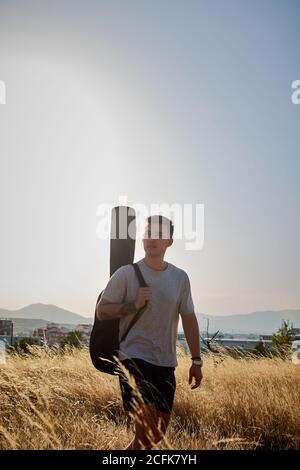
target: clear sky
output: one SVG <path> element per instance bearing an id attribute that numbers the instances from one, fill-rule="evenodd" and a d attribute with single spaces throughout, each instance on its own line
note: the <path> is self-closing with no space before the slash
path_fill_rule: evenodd
<path id="1" fill-rule="evenodd" d="M 183 241 L 175 242 L 165 258 L 187 271 L 190 277 L 196 311 L 213 314 L 232 314 L 271 309 L 300 308 L 299 206 L 300 106 L 291 103 L 291 82 L 300 78 L 300 3 L 296 0 L 234 1 L 166 0 L 0 1 L 0 79 L 6 84 L 6 105 L 0 104 L 0 200 L 1 220 L 0 243 L 0 308 L 16 309 L 35 302 L 50 303 L 91 317 L 96 298 L 108 279 L 108 242 L 96 238 L 97 208 L 102 203 L 116 204 L 120 195 L 127 195 L 129 204 L 205 204 L 205 242 L 201 251 L 185 251 Z M 144 255 L 139 241 L 136 258 Z"/>

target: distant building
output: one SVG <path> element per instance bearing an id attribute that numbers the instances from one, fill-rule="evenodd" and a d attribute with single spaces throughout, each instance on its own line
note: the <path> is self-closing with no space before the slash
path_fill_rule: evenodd
<path id="1" fill-rule="evenodd" d="M 41 337 L 41 338 L 45 336 L 46 328 L 47 327 L 41 327 L 43 328 L 38 328 L 34 330 L 33 335 L 35 337 Z"/>
<path id="2" fill-rule="evenodd" d="M 38 339 L 38 341 L 40 345 L 44 345 L 47 343 L 46 334 L 46 327 L 41 327 L 43 328 L 38 328 L 33 331 L 33 337 Z"/>
<path id="3" fill-rule="evenodd" d="M 13 345 L 13 322 L 12 320 L 4 319 L 0 319 L 0 338 L 7 344 Z"/>
<path id="4" fill-rule="evenodd" d="M 90 324 L 80 324 L 76 326 L 73 331 L 77 331 L 81 333 L 82 337 L 82 342 L 86 344 L 88 344 L 92 329 L 92 325 Z"/>
<path id="5" fill-rule="evenodd" d="M 46 344 L 50 347 L 56 344 L 60 344 L 65 337 L 71 330 L 58 324 L 54 323 L 50 323 L 45 327 L 35 329 L 33 333 L 33 337 L 36 337 L 40 339 L 41 344 Z M 91 332 L 92 328 L 92 324 L 80 324 L 73 328 L 73 331 L 80 331 L 82 334 L 84 342 L 88 342 Z"/>
<path id="6" fill-rule="evenodd" d="M 54 323 L 52 323 L 47 325 L 46 330 L 46 338 L 48 346 L 52 346 L 55 344 L 60 344 L 61 342 L 65 337 L 68 333 L 70 331 L 66 328 L 60 326 Z"/>
<path id="7" fill-rule="evenodd" d="M 44 328 L 39 328 L 35 329 L 33 333 L 33 337 L 38 337 L 40 340 L 42 344 L 46 344 L 50 347 L 56 344 L 58 344 L 59 345 L 69 331 L 68 329 L 59 325 L 55 323 L 50 323 Z"/>
<path id="8" fill-rule="evenodd" d="M 85 339 L 89 339 L 89 338 L 91 334 L 92 328 L 93 326 L 90 324 L 80 324 L 75 327 L 76 332 L 77 331 L 80 331 Z"/>
<path id="9" fill-rule="evenodd" d="M 91 334 L 92 329 L 92 325 L 90 324 L 80 324 L 75 327 L 75 330 L 80 331 L 84 334 L 89 335 Z"/>
<path id="10" fill-rule="evenodd" d="M 0 335 L 13 336 L 13 322 L 12 320 L 4 319 L 0 319 Z"/>

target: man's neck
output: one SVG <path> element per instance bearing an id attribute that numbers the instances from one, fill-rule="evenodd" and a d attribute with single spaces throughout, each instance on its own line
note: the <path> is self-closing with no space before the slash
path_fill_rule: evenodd
<path id="1" fill-rule="evenodd" d="M 167 262 L 162 259 L 164 258 L 156 257 L 150 257 L 146 255 L 143 260 L 147 266 L 155 270 L 161 271 L 165 270 L 168 264 Z"/>

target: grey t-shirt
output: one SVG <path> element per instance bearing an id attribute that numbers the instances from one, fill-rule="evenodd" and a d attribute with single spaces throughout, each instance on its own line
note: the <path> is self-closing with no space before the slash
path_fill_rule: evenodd
<path id="1" fill-rule="evenodd" d="M 165 270 L 161 271 L 154 270 L 145 264 L 144 260 L 139 260 L 138 264 L 145 280 L 150 289 L 150 298 L 144 312 L 130 330 L 124 341 L 120 342 L 119 357 L 122 361 L 127 358 L 139 358 L 156 365 L 174 367 L 178 366 L 176 354 L 176 343 L 178 331 L 179 314 L 183 316 L 194 312 L 194 308 L 189 279 L 187 273 L 169 262 Z M 101 297 L 112 303 L 120 303 L 134 301 L 137 297 L 139 286 L 138 280 L 132 265 L 126 265 L 118 269 L 112 276 L 103 292 Z M 123 335 L 135 314 L 131 314 L 120 318 L 119 329 L 119 339 Z"/>

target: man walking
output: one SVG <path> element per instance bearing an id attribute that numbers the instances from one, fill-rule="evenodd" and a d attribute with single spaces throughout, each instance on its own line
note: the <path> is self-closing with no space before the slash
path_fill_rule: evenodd
<path id="1" fill-rule="evenodd" d="M 120 339 L 135 315 L 147 303 L 144 313 L 133 326 L 119 348 L 119 359 L 134 378 L 144 402 L 137 411 L 133 401 L 134 396 L 132 388 L 123 373 L 119 378 L 124 410 L 135 412 L 135 437 L 125 450 L 149 449 L 161 440 L 167 429 L 170 419 L 176 386 L 175 371 L 177 365 L 176 349 L 179 315 L 180 314 L 185 335 L 192 357 L 188 380 L 192 390 L 199 387 L 202 379 L 200 351 L 200 338 L 198 324 L 195 314 L 188 275 L 183 270 L 164 260 L 165 253 L 168 247 L 172 245 L 174 227 L 171 220 L 160 215 L 154 215 L 147 218 L 143 242 L 145 258 L 137 262 L 148 287 L 140 288 L 132 265 L 121 266 L 110 279 L 97 305 L 97 316 L 101 319 L 119 318 Z"/>

